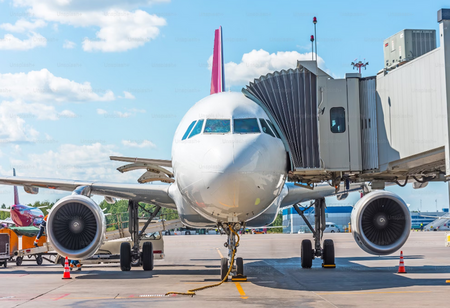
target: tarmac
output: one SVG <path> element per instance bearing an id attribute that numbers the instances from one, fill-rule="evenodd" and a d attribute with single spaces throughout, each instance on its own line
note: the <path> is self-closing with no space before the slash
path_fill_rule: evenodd
<path id="1" fill-rule="evenodd" d="M 445 232 L 412 232 L 403 249 L 407 274 L 397 274 L 400 252 L 387 256 L 372 256 L 361 250 L 354 241 L 351 234 L 326 234 L 323 238 L 332 238 L 335 243 L 337 268 L 322 268 L 320 259 L 314 260 L 312 269 L 302 269 L 300 265 L 300 243 L 303 238 L 311 238 L 311 234 L 279 234 L 243 235 L 237 255 L 244 258 L 245 274 L 249 277 L 247 282 L 227 282 L 217 287 L 200 291 L 194 296 L 164 296 L 167 291 L 184 291 L 219 281 L 220 255 L 227 255 L 223 244 L 227 237 L 219 235 L 164 236 L 166 260 L 157 260 L 153 271 L 145 272 L 140 268 L 134 268 L 129 272 L 121 272 L 118 265 L 85 265 L 81 272 L 71 272 L 72 280 L 62 280 L 63 270 L 62 266 L 45 263 L 39 266 L 34 262 L 24 262 L 20 267 L 10 262 L 7 268 L 0 268 L 0 307 L 47 307 L 51 306 L 102 307 L 138 307 L 142 306 L 167 307 L 347 307 L 450 307 L 450 247 L 445 247 Z"/>

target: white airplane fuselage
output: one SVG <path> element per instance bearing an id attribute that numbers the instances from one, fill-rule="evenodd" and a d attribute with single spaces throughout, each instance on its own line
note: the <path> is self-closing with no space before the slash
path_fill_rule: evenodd
<path id="1" fill-rule="evenodd" d="M 281 193 L 286 179 L 286 154 L 284 146 L 280 139 L 264 132 L 260 119 L 269 120 L 262 108 L 241 93 L 231 92 L 221 92 L 207 97 L 199 101 L 186 113 L 175 132 L 172 150 L 172 163 L 175 179 L 175 185 L 182 197 L 183 203 L 187 203 L 197 213 L 212 222 L 243 222 L 251 220 L 265 211 Z M 230 131 L 225 133 L 209 133 L 204 131 L 207 119 L 215 119 L 230 120 Z M 235 133 L 234 119 L 257 119 L 259 127 L 259 132 L 246 133 Z M 192 122 L 203 120 L 201 133 L 182 140 Z"/>

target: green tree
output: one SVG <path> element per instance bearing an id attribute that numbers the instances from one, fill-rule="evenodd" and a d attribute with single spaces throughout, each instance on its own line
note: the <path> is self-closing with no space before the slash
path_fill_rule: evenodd
<path id="1" fill-rule="evenodd" d="M 9 212 L 4 211 L 0 211 L 0 219 L 3 220 L 9 217 L 10 216 Z M 3 209 L 7 209 L 6 205 L 4 204 L 2 204 L 1 208 Z"/>

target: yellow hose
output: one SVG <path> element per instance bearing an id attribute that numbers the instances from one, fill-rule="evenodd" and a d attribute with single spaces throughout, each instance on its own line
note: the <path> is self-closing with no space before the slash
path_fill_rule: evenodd
<path id="1" fill-rule="evenodd" d="M 231 261 L 228 271 L 226 275 L 223 279 L 223 280 L 218 283 L 201 287 L 194 289 L 189 290 L 186 292 L 168 292 L 165 294 L 166 296 L 171 294 L 184 295 L 194 296 L 196 291 L 204 290 L 205 289 L 219 286 L 225 282 L 230 274 L 234 261 L 236 250 L 236 249 L 237 248 L 233 249 Z M 234 233 L 237 237 L 238 239 L 235 245 L 236 248 L 237 247 L 240 240 L 240 238 L 238 234 L 230 227 L 229 230 Z"/>

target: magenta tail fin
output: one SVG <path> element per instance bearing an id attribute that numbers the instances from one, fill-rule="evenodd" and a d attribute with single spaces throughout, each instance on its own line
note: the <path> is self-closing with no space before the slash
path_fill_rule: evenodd
<path id="1" fill-rule="evenodd" d="M 222 29 L 220 26 L 219 29 L 216 29 L 215 32 L 214 49 L 213 54 L 212 70 L 211 87 L 210 94 L 214 94 L 216 93 L 223 92 L 225 88 L 224 72 L 223 55 L 222 33 Z"/>

